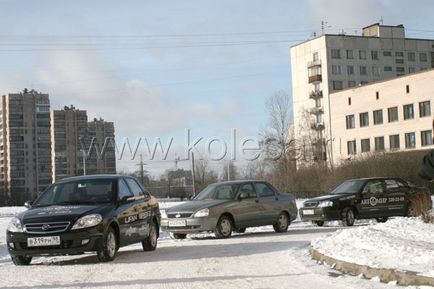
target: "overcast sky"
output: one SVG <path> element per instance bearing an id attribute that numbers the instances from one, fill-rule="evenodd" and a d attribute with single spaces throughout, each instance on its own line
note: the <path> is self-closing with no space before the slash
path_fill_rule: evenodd
<path id="1" fill-rule="evenodd" d="M 175 138 L 168 158 L 173 160 L 176 152 L 182 159 L 185 140 L 185 129 L 190 127 L 193 138 L 217 136 L 230 139 L 231 129 L 237 129 L 237 140 L 249 136 L 257 136 L 258 131 L 266 125 L 267 119 L 263 101 L 279 89 L 291 93 L 290 46 L 310 38 L 313 32 L 319 33 L 322 19 L 328 22 L 326 32 L 334 34 L 343 30 L 350 34 L 361 33 L 362 27 L 384 20 L 384 24 L 393 25 L 404 24 L 407 29 L 407 36 L 421 38 L 434 38 L 433 1 L 375 0 L 358 1 L 344 0 L 310 0 L 302 1 L 274 0 L 224 1 L 220 0 L 96 1 L 34 1 L 0 0 L 0 93 L 17 92 L 26 87 L 50 94 L 52 109 L 58 109 L 71 104 L 88 111 L 89 118 L 100 117 L 115 123 L 116 139 L 145 137 L 152 141 L 159 136 L 164 145 L 169 137 Z M 152 174 L 174 166 L 173 162 L 157 162 L 148 164 L 147 168 Z M 131 170 L 138 161 L 128 162 L 118 162 L 118 168 Z"/>

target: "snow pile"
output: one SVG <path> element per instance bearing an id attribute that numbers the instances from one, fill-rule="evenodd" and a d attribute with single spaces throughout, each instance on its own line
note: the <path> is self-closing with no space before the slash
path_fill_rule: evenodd
<path id="1" fill-rule="evenodd" d="M 424 224 L 420 218 L 408 218 L 400 217 L 379 224 L 339 230 L 335 232 L 314 240 L 311 242 L 312 248 L 325 255 L 336 259 L 357 264 L 370 266 L 376 268 L 395 269 L 418 272 L 418 274 L 434 278 L 434 224 Z"/>
<path id="2" fill-rule="evenodd" d="M 0 207 L 0 217 L 12 217 L 20 213 L 21 212 L 25 211 L 27 209 L 23 206 L 12 206 L 10 207 Z"/>

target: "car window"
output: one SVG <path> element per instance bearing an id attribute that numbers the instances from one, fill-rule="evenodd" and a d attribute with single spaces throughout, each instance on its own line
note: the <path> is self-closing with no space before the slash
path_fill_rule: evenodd
<path id="1" fill-rule="evenodd" d="M 118 182 L 118 198 L 119 200 L 123 198 L 124 197 L 130 197 L 134 195 L 130 192 L 130 191 L 127 185 L 123 179 L 119 179 Z"/>
<path id="2" fill-rule="evenodd" d="M 126 181 L 131 191 L 135 197 L 139 196 L 143 194 L 143 192 L 141 188 L 135 180 L 130 178 L 126 178 Z"/>
<path id="3" fill-rule="evenodd" d="M 253 185 L 250 183 L 246 183 L 248 184 L 243 184 L 240 188 L 240 194 L 242 193 L 246 193 L 249 199 L 250 198 L 255 198 L 257 197 L 256 193 L 253 188 Z"/>
<path id="4" fill-rule="evenodd" d="M 376 181 L 371 181 L 367 182 L 363 190 L 363 193 L 372 194 L 380 194 L 384 192 L 384 188 L 383 183 L 381 180 L 374 180 Z"/>
<path id="5" fill-rule="evenodd" d="M 275 194 L 274 192 L 267 184 L 263 183 L 255 183 L 256 192 L 259 196 L 260 197 L 267 197 L 274 196 Z"/>
<path id="6" fill-rule="evenodd" d="M 400 187 L 399 186 L 399 185 L 396 180 L 395 180 L 389 179 L 391 180 L 385 180 L 386 188 L 388 190 L 395 190 Z"/>

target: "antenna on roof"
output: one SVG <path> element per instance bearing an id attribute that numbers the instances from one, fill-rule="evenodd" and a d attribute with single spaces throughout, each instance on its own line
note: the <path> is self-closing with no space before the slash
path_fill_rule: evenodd
<path id="1" fill-rule="evenodd" d="M 380 19 L 381 20 L 379 20 L 381 24 L 382 26 L 384 22 L 382 15 Z"/>
<path id="2" fill-rule="evenodd" d="M 327 26 L 328 22 L 326 21 L 321 21 L 321 28 L 322 34 L 323 36 L 326 28 L 330 28 L 332 26 L 328 25 Z"/>

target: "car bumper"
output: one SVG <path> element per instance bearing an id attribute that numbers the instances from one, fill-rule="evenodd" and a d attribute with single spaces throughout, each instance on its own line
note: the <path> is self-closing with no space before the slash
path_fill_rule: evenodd
<path id="1" fill-rule="evenodd" d="M 83 230 L 71 231 L 55 234 L 38 234 L 16 233 L 7 232 L 7 246 L 10 255 L 30 256 L 69 255 L 79 254 L 87 252 L 97 251 L 101 246 L 103 238 L 103 231 L 102 227 L 98 226 L 97 227 Z M 45 246 L 31 247 L 27 246 L 27 239 L 34 237 L 48 237 L 50 236 L 60 236 L 61 244 L 54 246 Z"/>
<path id="2" fill-rule="evenodd" d="M 302 221 L 323 221 L 336 220 L 340 220 L 341 216 L 339 210 L 334 210 L 329 207 L 325 207 L 327 208 L 302 208 L 299 210 L 299 214 Z"/>
<path id="3" fill-rule="evenodd" d="M 214 231 L 217 224 L 217 218 L 209 217 L 204 217 L 200 218 L 165 218 L 161 219 L 161 229 L 168 232 L 184 234 L 195 233 L 209 231 Z M 175 225 L 171 224 L 174 220 L 180 223 L 185 223 L 182 225 L 178 225 L 180 224 Z"/>

